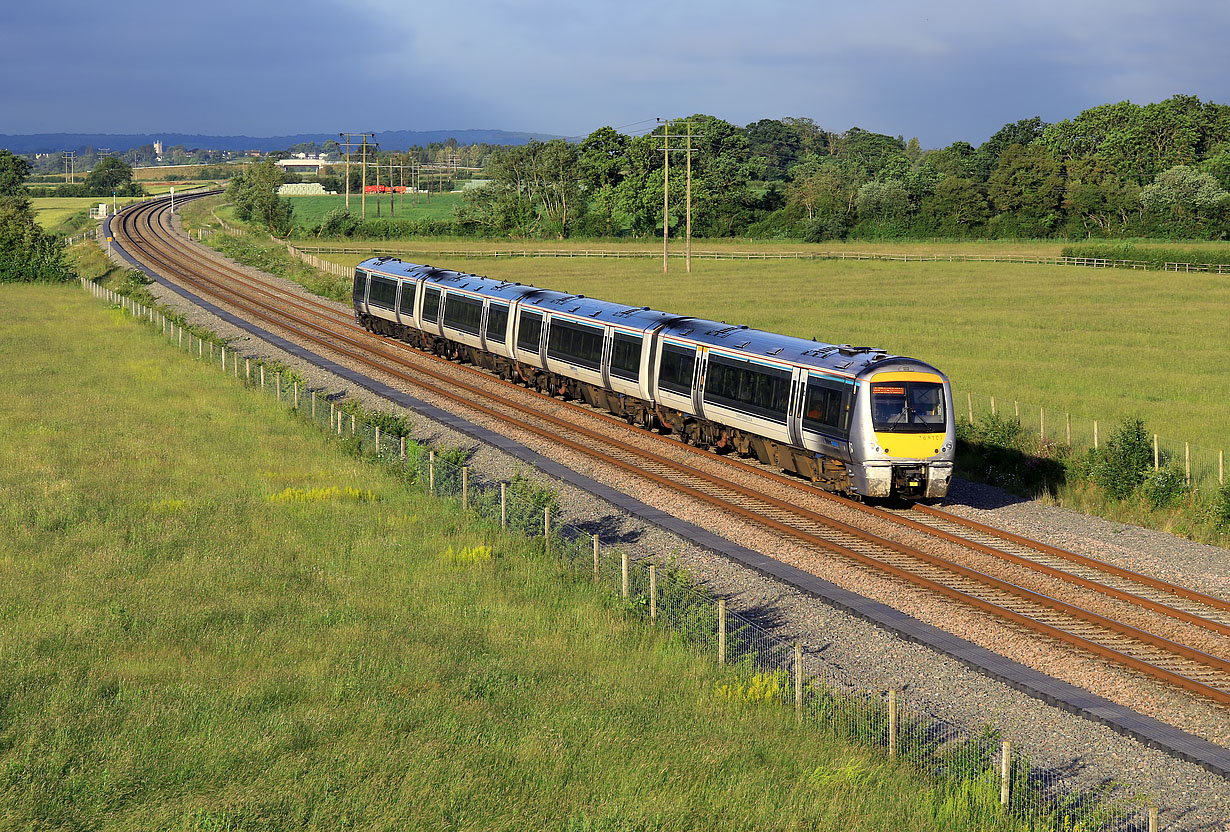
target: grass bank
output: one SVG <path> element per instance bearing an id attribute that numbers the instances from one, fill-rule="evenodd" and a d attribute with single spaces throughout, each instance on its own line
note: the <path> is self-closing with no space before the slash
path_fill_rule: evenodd
<path id="1" fill-rule="evenodd" d="M 0 521 L 9 544 L 0 555 L 0 601 L 8 625 L 0 633 L 0 826 L 11 828 L 342 829 L 999 829 L 993 783 L 954 792 L 822 736 L 801 741 L 790 714 L 719 693 L 730 677 L 601 600 L 587 582 L 568 581 L 534 543 L 502 535 L 351 456 L 268 399 L 241 390 L 232 379 L 179 356 L 175 348 L 72 288 L 6 287 L 0 294 L 0 355 L 10 368 L 5 407 L 0 409 Z M 491 556 L 459 557 L 483 546 Z"/>

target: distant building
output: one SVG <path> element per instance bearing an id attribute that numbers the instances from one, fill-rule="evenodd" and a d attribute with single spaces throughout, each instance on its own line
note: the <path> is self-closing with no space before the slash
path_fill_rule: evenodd
<path id="1" fill-rule="evenodd" d="M 154 151 L 155 155 L 161 157 L 164 152 L 164 146 L 162 140 L 155 140 L 153 143 Z"/>
<path id="2" fill-rule="evenodd" d="M 291 158 L 279 160 L 276 164 L 286 169 L 301 173 L 319 173 L 319 169 L 325 162 L 318 158 Z"/>

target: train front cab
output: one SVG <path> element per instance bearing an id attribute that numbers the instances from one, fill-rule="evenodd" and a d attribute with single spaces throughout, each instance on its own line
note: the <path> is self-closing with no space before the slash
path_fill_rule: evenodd
<path id="1" fill-rule="evenodd" d="M 851 484 L 854 491 L 866 497 L 916 499 L 946 496 L 952 478 L 955 440 L 955 430 L 950 388 L 945 378 L 937 372 L 918 369 L 875 372 L 860 380 L 861 418 L 858 441 L 862 446 L 862 464 L 851 466 Z"/>

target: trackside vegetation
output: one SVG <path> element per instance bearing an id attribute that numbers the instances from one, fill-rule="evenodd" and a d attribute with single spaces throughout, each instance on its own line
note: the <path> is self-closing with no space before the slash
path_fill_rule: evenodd
<path id="1" fill-rule="evenodd" d="M 505 535 L 331 444 L 325 435 L 224 375 L 179 357 L 174 346 L 71 288 L 9 287 L 0 293 L 0 354 L 10 368 L 8 404 L 0 412 L 0 514 L 7 544 L 0 558 L 0 600 L 8 625 L 0 633 L 0 825 L 7 828 L 398 829 L 1024 829 L 998 814 L 995 782 L 954 790 L 820 734 L 801 741 L 790 710 L 764 706 L 771 683 L 749 686 L 624 612 L 585 580 L 572 580 L 529 539 Z"/>

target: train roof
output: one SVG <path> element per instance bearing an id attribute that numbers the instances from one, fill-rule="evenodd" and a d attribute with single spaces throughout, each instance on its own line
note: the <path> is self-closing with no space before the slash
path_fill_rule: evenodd
<path id="1" fill-rule="evenodd" d="M 830 344 L 714 321 L 690 318 L 675 322 L 664 328 L 664 334 L 691 341 L 734 355 L 764 361 L 777 361 L 828 370 L 850 375 L 857 375 L 869 366 L 886 360 L 900 358 L 877 348 Z"/>
<path id="2" fill-rule="evenodd" d="M 650 309 L 646 307 L 636 307 L 553 290 L 539 290 L 525 299 L 525 305 L 539 308 L 555 314 L 560 314 L 641 330 L 653 329 L 665 322 L 680 320 L 680 315 Z"/>
<path id="3" fill-rule="evenodd" d="M 527 306 L 547 311 L 640 330 L 649 330 L 663 324 L 663 334 L 697 343 L 732 354 L 762 361 L 799 365 L 855 376 L 875 364 L 890 361 L 904 361 L 929 367 L 925 362 L 893 355 L 879 348 L 829 344 L 720 322 L 687 317 L 644 307 L 632 307 L 569 293 L 504 282 L 481 276 L 404 262 L 393 257 L 377 257 L 361 262 L 360 267 L 409 279 L 429 278 L 433 282 L 444 286 L 510 300 L 520 299 Z"/>

